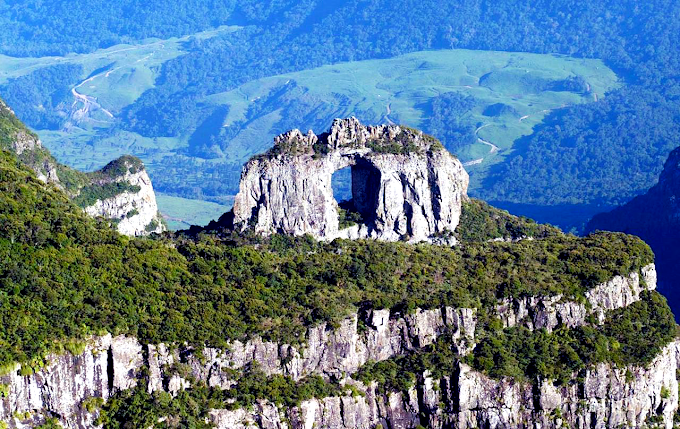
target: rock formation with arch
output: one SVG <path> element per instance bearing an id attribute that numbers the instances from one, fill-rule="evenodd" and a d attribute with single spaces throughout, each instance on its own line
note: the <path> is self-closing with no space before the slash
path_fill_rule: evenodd
<path id="1" fill-rule="evenodd" d="M 466 196 L 469 178 L 461 163 L 435 139 L 416 130 L 394 125 L 364 126 L 355 118 L 335 120 L 329 132 L 317 136 L 310 130 L 306 135 L 295 129 L 275 138 L 275 146 L 266 153 L 252 158 L 245 166 L 241 176 L 240 189 L 234 204 L 234 226 L 238 231 L 253 228 L 256 233 L 268 235 L 276 232 L 294 235 L 310 234 L 318 239 L 327 240 L 338 238 L 371 238 L 387 241 L 453 241 L 452 234 L 459 222 L 462 201 Z M 347 167 L 351 167 L 352 187 L 352 199 L 348 209 L 358 222 L 352 225 L 341 220 L 342 211 L 334 197 L 331 183 L 332 173 Z"/>

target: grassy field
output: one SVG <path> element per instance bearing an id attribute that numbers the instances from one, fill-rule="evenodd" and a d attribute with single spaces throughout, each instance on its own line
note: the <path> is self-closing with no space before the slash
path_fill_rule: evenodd
<path id="1" fill-rule="evenodd" d="M 157 194 L 157 201 L 159 208 L 163 215 L 171 230 L 178 230 L 185 229 L 193 225 L 198 225 L 202 226 L 206 225 L 212 220 L 216 220 L 223 214 L 228 211 L 231 207 L 206 201 L 193 200 L 161 194 Z"/>
<path id="2" fill-rule="evenodd" d="M 186 53 L 184 44 L 189 41 L 211 38 L 221 33 L 236 31 L 240 27 L 225 26 L 179 38 L 163 39 L 148 39 L 133 45 L 121 44 L 87 54 L 74 54 L 61 57 L 19 58 L 0 55 L 0 86 L 10 80 L 30 73 L 40 68 L 63 64 L 80 65 L 83 70 L 82 81 L 74 89 L 77 93 L 94 99 L 99 106 L 90 110 L 86 119 L 73 124 L 64 131 L 36 130 L 45 144 L 59 160 L 77 168 L 89 170 L 99 168 L 115 157 L 129 153 L 141 156 L 147 160 L 153 155 L 160 156 L 171 153 L 182 144 L 181 140 L 169 138 L 147 138 L 117 129 L 117 117 L 123 109 L 131 104 L 144 92 L 154 87 L 163 63 Z M 68 115 L 74 97 L 62 113 Z"/>
<path id="3" fill-rule="evenodd" d="M 473 168 L 480 169 L 491 163 L 500 161 L 511 149 L 516 138 L 532 133 L 532 129 L 551 110 L 574 104 L 595 101 L 619 85 L 617 76 L 599 60 L 577 59 L 563 56 L 489 51 L 448 50 L 419 52 L 385 60 L 374 60 L 345 63 L 262 79 L 248 83 L 234 90 L 208 97 L 211 103 L 229 105 L 230 110 L 224 122 L 225 127 L 238 126 L 243 129 L 230 143 L 227 155 L 230 159 L 243 161 L 266 148 L 270 143 L 280 119 L 280 111 L 294 102 L 303 103 L 311 112 L 332 110 L 337 116 L 354 115 L 367 122 L 378 123 L 396 122 L 420 128 L 429 113 L 425 107 L 428 101 L 443 93 L 454 91 L 474 97 L 479 103 L 465 120 L 480 127 L 478 137 L 499 146 L 500 151 L 490 155 L 490 146 L 479 142 L 464 149 L 457 155 L 465 161 L 485 158 Z M 590 93 L 544 90 L 547 83 L 578 76 L 590 85 Z M 502 103 L 514 109 L 516 115 L 485 116 L 483 112 L 489 105 Z M 250 115 L 254 105 L 263 101 L 278 106 L 279 110 L 256 116 Z M 317 116 L 308 121 L 314 124 L 321 122 L 329 123 L 334 118 Z M 260 136 L 259 141 L 253 142 L 254 134 Z M 273 103 L 272 94 L 280 99 Z"/>
<path id="4" fill-rule="evenodd" d="M 472 176 L 471 189 L 479 186 L 489 166 L 503 161 L 519 137 L 529 134 L 548 112 L 568 105 L 595 101 L 620 84 L 615 73 L 598 60 L 572 58 L 563 56 L 489 51 L 448 50 L 418 52 L 389 59 L 343 63 L 251 81 L 232 91 L 206 96 L 205 103 L 230 106 L 222 126 L 229 131 L 230 139 L 222 143 L 224 158 L 207 161 L 212 165 L 238 165 L 271 146 L 274 136 L 291 128 L 324 132 L 335 117 L 356 116 L 365 123 L 398 123 L 422 128 L 430 114 L 429 101 L 443 93 L 456 92 L 474 97 L 477 106 L 458 119 L 477 128 L 478 142 L 461 148 L 456 155 L 465 163 Z M 89 54 L 39 58 L 14 58 L 0 56 L 0 84 L 41 67 L 67 62 L 81 64 L 84 70 L 83 81 L 74 89 L 81 95 L 91 97 L 101 108 L 92 110 L 90 120 L 59 131 L 36 130 L 45 144 L 62 162 L 84 170 L 100 168 L 113 158 L 129 153 L 141 157 L 147 165 L 152 179 L 165 192 L 172 192 L 178 181 L 201 186 L 211 180 L 236 181 L 235 174 L 225 178 L 203 175 L 199 166 L 177 167 L 177 179 L 156 171 L 169 163 L 184 162 L 189 137 L 195 130 L 186 130 L 185 136 L 178 138 L 147 138 L 118 128 L 117 115 L 147 90 L 154 87 L 162 63 L 185 53 L 183 43 L 192 38 L 209 38 L 221 32 L 236 31 L 237 27 L 223 27 L 215 30 L 175 39 L 145 41 L 137 45 L 119 45 Z M 163 196 L 160 203 L 162 209 L 169 217 L 179 219 L 175 227 L 183 227 L 190 223 L 203 223 L 224 206 L 210 208 L 192 200 L 175 201 Z M 548 90 L 550 83 L 577 76 L 587 82 L 590 91 L 575 92 Z M 511 113 L 492 116 L 483 115 L 487 107 L 499 103 L 506 105 Z"/>

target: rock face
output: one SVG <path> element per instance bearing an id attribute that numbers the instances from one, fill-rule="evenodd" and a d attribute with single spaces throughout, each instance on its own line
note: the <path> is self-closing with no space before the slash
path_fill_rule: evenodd
<path id="1" fill-rule="evenodd" d="M 0 149 L 6 149 L 15 153 L 19 159 L 35 171 L 38 179 L 46 183 L 50 183 L 60 186 L 59 178 L 57 174 L 57 162 L 42 145 L 38 137 L 27 129 L 16 117 L 13 111 L 0 98 L 0 126 L 10 135 L 0 136 Z"/>
<path id="2" fill-rule="evenodd" d="M 264 155 L 251 159 L 245 167 L 241 177 L 240 188 L 234 204 L 234 226 L 241 230 L 252 228 L 258 233 L 267 235 L 278 232 L 296 235 L 310 234 L 320 239 L 329 240 L 336 238 L 372 238 L 389 241 L 404 239 L 412 241 L 431 241 L 453 232 L 459 221 L 462 200 L 466 195 L 469 178 L 461 163 L 443 148 L 436 140 L 417 131 L 397 126 L 364 126 L 355 118 L 334 121 L 329 132 L 318 136 L 311 132 L 304 135 L 297 129 L 275 138 L 275 147 Z M 352 174 L 352 207 L 364 220 L 359 224 L 341 229 L 338 212 L 339 206 L 333 195 L 331 180 L 333 173 L 350 166 Z"/>
<path id="3" fill-rule="evenodd" d="M 474 309 L 443 308 L 417 311 L 404 316 L 391 315 L 389 310 L 374 310 L 349 317 L 334 329 L 324 324 L 308 329 L 303 347 L 267 342 L 257 338 L 244 342 L 234 341 L 227 350 L 207 348 L 196 354 L 190 347 L 140 344 L 135 338 L 106 336 L 94 338 L 80 355 L 49 355 L 47 365 L 32 375 L 21 376 L 19 366 L 0 378 L 0 420 L 12 427 L 36 427 L 48 416 L 57 416 L 66 428 L 92 428 L 98 414 L 88 398 L 108 398 L 115 392 L 131 388 L 143 381 L 148 392 L 164 390 L 172 394 L 191 387 L 189 378 L 204 382 L 209 386 L 225 389 L 234 386 L 233 375 L 255 361 L 268 374 L 283 374 L 298 380 L 312 374 L 343 380 L 362 395 L 310 399 L 297 407 L 285 408 L 263 400 L 249 409 L 210 410 L 210 420 L 217 428 L 340 428 L 414 428 L 418 425 L 434 428 L 599 428 L 644 427 L 646 421 L 655 420 L 670 429 L 678 404 L 678 384 L 675 373 L 680 367 L 680 341 L 669 343 L 647 368 L 631 366 L 618 368 L 608 364 L 599 364 L 587 370 L 579 382 L 561 387 L 545 380 L 536 385 L 505 379 L 492 379 L 460 362 L 453 371 L 437 379 L 426 371 L 408 392 L 381 391 L 374 383 L 367 386 L 350 378 L 368 361 L 381 361 L 432 344 L 441 334 L 448 333 L 458 354 L 465 355 L 474 347 L 477 316 Z M 592 289 L 593 306 L 586 311 L 597 315 L 598 308 L 617 309 L 638 300 L 641 289 L 654 289 L 654 267 L 650 265 L 635 273 L 615 278 Z M 558 301 L 548 297 L 535 299 L 536 306 L 550 314 Z M 508 318 L 505 303 L 498 303 L 496 316 Z M 556 318 L 558 324 L 579 324 L 581 319 Z M 516 316 L 514 323 L 529 323 L 528 316 Z M 532 328 L 546 327 L 532 320 Z M 359 319 L 365 327 L 359 330 Z"/>
<path id="4" fill-rule="evenodd" d="M 627 276 L 616 276 L 608 282 L 601 284 L 590 290 L 586 294 L 587 304 L 583 303 L 564 300 L 562 294 L 549 297 L 527 297 L 511 299 L 505 299 L 495 308 L 505 327 L 522 325 L 531 330 L 543 328 L 550 332 L 558 326 L 574 327 L 586 325 L 588 316 L 595 315 L 599 323 L 603 323 L 606 311 L 623 308 L 639 300 L 641 292 L 655 289 L 657 282 L 656 270 L 654 265 L 649 265 L 641 269 L 642 276 L 634 271 Z"/>
<path id="5" fill-rule="evenodd" d="M 124 184 L 124 191 L 115 195 L 98 200 L 92 205 L 85 207 L 85 212 L 92 216 L 100 216 L 117 221 L 117 229 L 122 235 L 137 236 L 163 232 L 165 228 L 160 215 L 151 181 L 141 161 L 136 158 L 126 156 L 112 162 L 102 170 L 105 174 L 94 174 L 93 185 L 104 187 L 117 183 Z M 117 170 L 115 174 L 107 174 L 113 170 Z"/>
<path id="6" fill-rule="evenodd" d="M 436 381 L 424 373 L 423 381 L 407 392 L 378 393 L 374 385 L 361 388 L 363 396 L 348 396 L 309 400 L 292 409 L 282 410 L 268 402 L 261 402 L 250 410 L 212 410 L 211 421 L 218 429 L 243 429 L 255 427 L 269 429 L 300 428 L 372 429 L 379 424 L 386 428 L 414 428 L 419 425 L 430 428 L 505 428 L 593 428 L 648 427 L 647 423 L 652 419 L 657 419 L 660 427 L 673 428 L 673 415 L 678 404 L 677 382 L 675 374 L 679 364 L 680 342 L 676 341 L 666 347 L 648 368 L 615 368 L 610 365 L 601 364 L 586 372 L 583 383 L 562 387 L 545 382 L 535 392 L 533 386 L 512 381 L 491 379 L 461 363 L 453 374 Z"/>

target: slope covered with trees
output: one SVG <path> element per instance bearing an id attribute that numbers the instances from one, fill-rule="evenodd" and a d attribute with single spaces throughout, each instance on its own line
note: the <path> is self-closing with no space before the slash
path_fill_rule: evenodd
<path id="1" fill-rule="evenodd" d="M 476 347 L 467 358 L 453 353 L 445 335 L 435 345 L 364 367 L 356 377 L 363 381 L 377 380 L 383 389 L 407 390 L 426 369 L 438 374 L 453 370 L 461 360 L 494 377 L 512 377 L 523 382 L 548 377 L 564 384 L 571 382 L 571 375 L 599 362 L 645 365 L 676 336 L 676 327 L 665 299 L 655 292 L 644 293 L 640 302 L 608 314 L 605 325 L 563 328 L 551 333 L 517 327 L 505 329 L 491 311 L 501 298 L 562 294 L 576 301 L 583 301 L 586 290 L 617 275 L 638 271 L 654 259 L 650 249 L 638 238 L 616 233 L 599 233 L 581 239 L 509 215 L 478 202 L 466 203 L 459 232 L 463 244 L 454 248 L 369 241 L 317 242 L 308 237 L 294 238 L 276 235 L 266 239 L 217 230 L 211 232 L 200 230 L 154 239 L 132 239 L 118 235 L 107 223 L 88 218 L 57 189 L 40 181 L 8 151 L 0 151 L 0 327 L 0 362 L 3 372 L 14 370 L 13 362 L 21 362 L 24 376 L 43 367 L 47 353 L 61 351 L 79 352 L 87 336 L 106 333 L 134 335 L 143 342 L 225 347 L 233 340 L 256 336 L 293 344 L 305 343 L 305 329 L 321 322 L 336 323 L 357 309 L 390 308 L 394 314 L 407 314 L 418 308 L 464 307 L 477 309 Z M 247 407 L 263 397 L 291 407 L 308 398 L 340 394 L 350 387 L 313 375 L 297 382 L 280 375 L 267 376 L 255 366 L 236 376 L 236 384 L 225 390 L 198 385 L 173 397 L 163 392 L 151 394 L 142 386 L 116 395 L 104 406 L 100 421 L 105 427 L 146 426 L 167 415 L 194 427 L 203 427 L 209 408 Z M 514 242 L 488 242 L 497 236 L 534 234 L 537 239 Z M 102 407 L 94 398 L 83 407 Z"/>

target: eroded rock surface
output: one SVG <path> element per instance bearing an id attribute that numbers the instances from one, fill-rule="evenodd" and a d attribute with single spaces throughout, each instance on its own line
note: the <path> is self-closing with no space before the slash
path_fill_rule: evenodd
<path id="1" fill-rule="evenodd" d="M 558 326 L 562 325 L 570 328 L 585 325 L 589 316 L 594 315 L 601 324 L 604 320 L 606 311 L 622 308 L 640 300 L 640 294 L 646 290 L 655 290 L 657 285 L 657 276 L 654 264 L 650 264 L 640 269 L 641 275 L 636 272 L 632 272 L 627 276 L 618 276 L 587 291 L 585 295 L 586 301 L 582 302 L 576 302 L 564 299 L 562 295 L 543 297 L 539 296 L 505 299 L 496 307 L 496 311 L 506 328 L 521 325 L 531 330 L 543 328 L 550 332 Z"/>
<path id="2" fill-rule="evenodd" d="M 20 161 L 33 170 L 39 180 L 56 186 L 76 201 L 90 216 L 102 216 L 115 222 L 119 233 L 131 236 L 147 235 L 155 232 L 160 233 L 166 229 L 159 213 L 154 191 L 149 177 L 141 160 L 130 156 L 124 156 L 110 163 L 101 170 L 90 173 L 84 173 L 60 164 L 41 143 L 37 136 L 29 130 L 15 117 L 14 112 L 0 99 L 0 124 L 5 123 L 11 131 L 6 143 L 0 142 L 0 149 L 6 149 L 16 154 Z M 77 197 L 87 193 L 100 197 L 83 204 Z M 119 183 L 119 192 L 109 192 Z"/>
<path id="3" fill-rule="evenodd" d="M 305 135 L 296 129 L 276 138 L 274 148 L 264 155 L 253 158 L 247 163 L 242 174 L 239 191 L 234 204 L 234 226 L 241 230 L 252 228 L 258 233 L 267 235 L 278 232 L 295 235 L 310 234 L 320 239 L 329 240 L 336 238 L 372 238 L 388 241 L 406 240 L 413 241 L 431 241 L 449 237 L 459 223 L 462 199 L 466 197 L 469 178 L 461 163 L 441 146 L 436 140 L 417 131 L 397 126 L 364 126 L 355 118 L 334 121 L 329 132 L 318 136 L 311 132 Z M 339 208 L 331 187 L 332 173 L 351 166 L 352 180 L 353 209 L 364 219 L 359 224 L 341 228 L 338 213 Z"/>
<path id="4" fill-rule="evenodd" d="M 193 379 L 224 390 L 235 384 L 234 375 L 254 362 L 267 374 L 283 374 L 298 380 L 312 374 L 340 380 L 353 386 L 362 395 L 311 399 L 289 409 L 263 400 L 248 409 L 212 410 L 209 419 L 219 428 L 375 428 L 379 423 L 385 428 L 414 428 L 418 425 L 433 428 L 558 428 L 562 427 L 593 428 L 644 427 L 646 422 L 654 420 L 670 429 L 678 402 L 676 372 L 680 367 L 680 340 L 668 344 L 648 367 L 617 367 L 604 363 L 589 368 L 578 383 L 559 386 L 548 380 L 536 384 L 509 379 L 492 379 L 461 362 L 455 369 L 436 379 L 427 371 L 419 377 L 415 386 L 406 392 L 383 391 L 374 384 L 368 385 L 352 380 L 352 376 L 368 361 L 382 361 L 431 344 L 445 332 L 460 355 L 467 355 L 474 348 L 477 313 L 472 309 L 447 307 L 442 309 L 419 309 L 408 315 L 391 315 L 389 310 L 374 310 L 347 318 L 335 329 L 323 323 L 306 331 L 304 347 L 279 344 L 256 338 L 246 342 L 235 341 L 225 350 L 206 348 L 197 354 L 191 347 L 141 344 L 133 337 L 95 337 L 80 355 L 65 354 L 49 356 L 45 367 L 30 375 L 22 376 L 19 366 L 0 378 L 6 396 L 0 395 L 0 419 L 13 428 L 36 427 L 48 416 L 57 416 L 63 425 L 70 428 L 92 428 L 98 414 L 96 407 L 88 411 L 87 398 L 108 398 L 116 392 L 132 388 L 141 382 L 148 392 L 165 391 L 175 396 L 180 390 L 190 388 Z M 637 300 L 642 290 L 655 288 L 654 266 L 650 265 L 635 273 L 605 282 L 588 291 L 593 305 L 586 311 L 593 315 L 600 308 L 611 310 L 629 305 Z M 517 318 L 514 323 L 533 323 L 534 328 L 549 327 L 553 322 L 539 326 L 528 314 Z M 559 317 L 555 323 L 576 326 L 580 321 Z M 500 302 L 496 309 L 498 317 L 507 309 Z M 561 298 L 560 304 L 581 305 Z"/>
<path id="5" fill-rule="evenodd" d="M 117 221 L 117 230 L 122 234 L 132 236 L 139 236 L 163 232 L 165 228 L 160 215 L 151 181 L 141 161 L 132 157 L 123 157 L 108 165 L 102 171 L 106 171 L 111 165 L 120 170 L 117 174 L 101 174 L 93 180 L 94 185 L 105 186 L 118 182 L 126 185 L 127 190 L 98 200 L 84 209 L 89 216 L 100 216 Z"/>

